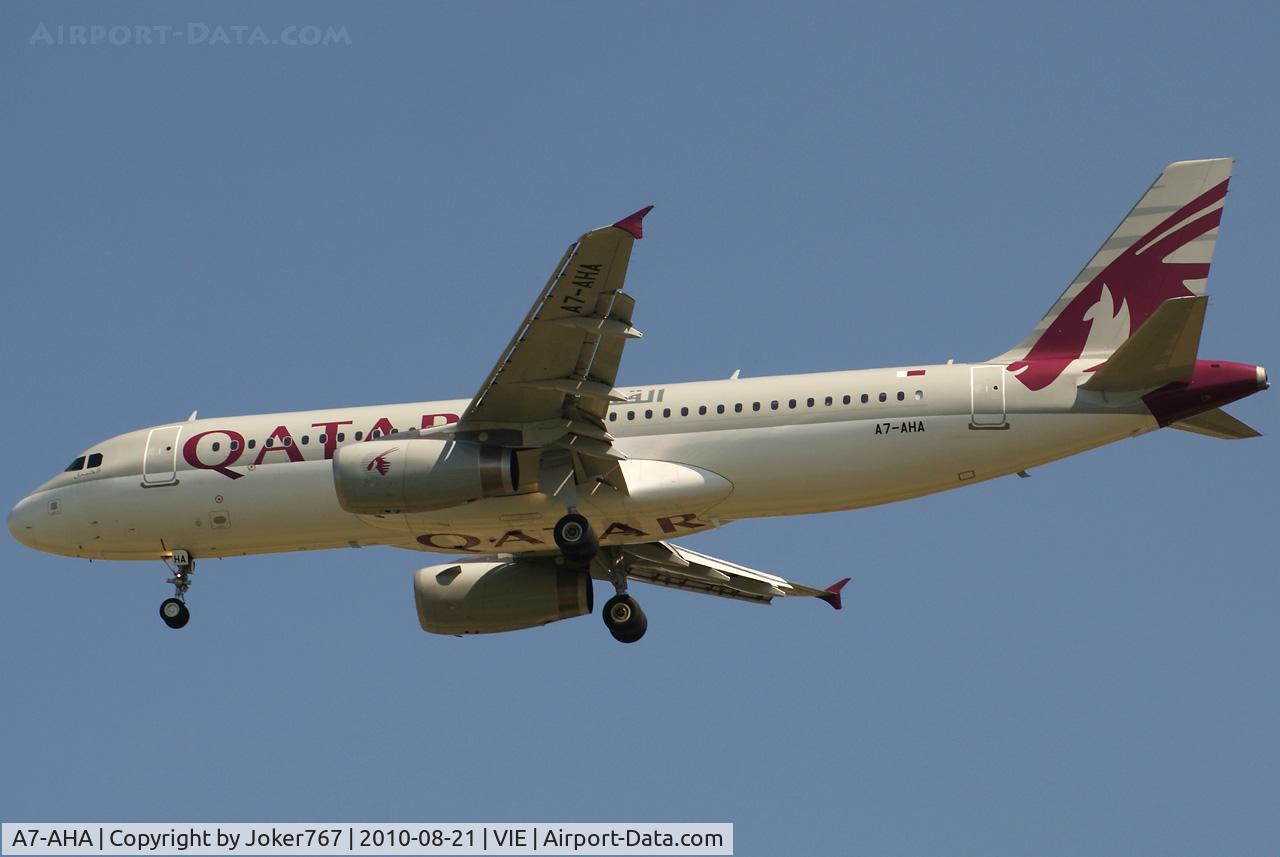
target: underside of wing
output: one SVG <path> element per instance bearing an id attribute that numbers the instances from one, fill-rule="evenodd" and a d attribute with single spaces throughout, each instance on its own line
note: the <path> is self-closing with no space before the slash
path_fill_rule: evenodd
<path id="1" fill-rule="evenodd" d="M 510 448 L 560 448 L 570 453 L 579 478 L 599 478 L 626 490 L 614 463 L 620 456 L 605 425 L 609 403 L 620 400 L 613 391 L 624 343 L 641 335 L 631 324 L 635 300 L 621 291 L 634 241 L 642 237 L 642 221 L 651 205 L 612 225 L 587 232 L 568 249 L 507 347 L 458 423 L 448 430 L 457 437 Z"/>
<path id="2" fill-rule="evenodd" d="M 825 589 L 818 589 L 776 575 L 721 560 L 664 541 L 619 547 L 628 578 L 673 588 L 677 588 L 765 605 L 778 596 L 806 596 L 820 598 L 836 609 L 841 609 L 840 592 L 850 578 L 846 578 Z"/>

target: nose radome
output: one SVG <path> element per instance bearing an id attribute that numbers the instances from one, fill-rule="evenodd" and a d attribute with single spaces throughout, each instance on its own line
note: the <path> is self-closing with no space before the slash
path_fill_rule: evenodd
<path id="1" fill-rule="evenodd" d="M 35 547 L 35 513 L 36 501 L 29 496 L 17 503 L 9 513 L 7 523 L 9 531 L 13 538 L 21 543 L 31 547 Z"/>

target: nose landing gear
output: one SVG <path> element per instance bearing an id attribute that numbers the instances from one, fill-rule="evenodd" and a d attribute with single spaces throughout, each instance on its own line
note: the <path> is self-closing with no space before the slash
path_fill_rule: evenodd
<path id="1" fill-rule="evenodd" d="M 194 558 L 185 550 L 173 550 L 171 556 L 163 559 L 174 576 L 165 581 L 174 585 L 175 592 L 174 596 L 163 601 L 160 607 L 160 616 L 167 626 L 174 629 L 182 628 L 189 622 L 190 614 L 185 602 L 185 595 L 191 584 L 191 577 L 194 571 Z"/>
<path id="2" fill-rule="evenodd" d="M 160 614 L 164 622 L 171 628 L 177 629 L 185 626 L 189 620 L 189 611 L 184 602 L 176 598 L 169 598 L 162 602 L 160 609 Z"/>

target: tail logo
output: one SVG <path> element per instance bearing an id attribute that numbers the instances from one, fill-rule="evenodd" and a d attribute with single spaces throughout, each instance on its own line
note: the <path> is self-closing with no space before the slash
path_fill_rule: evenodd
<path id="1" fill-rule="evenodd" d="M 391 454 L 397 451 L 398 447 L 383 452 L 373 457 L 366 466 L 366 471 L 371 472 L 375 470 L 382 476 L 386 476 L 389 472 L 391 465 L 387 458 Z"/>
<path id="2" fill-rule="evenodd" d="M 1228 181 L 1223 181 L 1175 212 L 1138 239 L 1088 283 L 1052 321 L 1026 355 L 1007 368 L 1028 390 L 1041 390 L 1057 379 L 1072 361 L 1082 358 L 1092 338 L 1116 341 L 1105 333 L 1118 326 L 1119 342 L 1131 335 L 1165 299 L 1194 294 L 1184 282 L 1208 277 L 1209 263 L 1165 262 L 1168 257 L 1220 225 L 1222 206 L 1214 206 L 1226 197 Z"/>

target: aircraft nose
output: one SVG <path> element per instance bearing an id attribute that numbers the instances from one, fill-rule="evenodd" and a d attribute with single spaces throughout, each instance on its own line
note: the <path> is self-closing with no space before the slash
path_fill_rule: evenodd
<path id="1" fill-rule="evenodd" d="M 9 531 L 13 538 L 21 543 L 31 547 L 36 547 L 35 535 L 37 517 L 36 513 L 37 501 L 29 495 L 17 503 L 9 513 L 7 523 Z"/>

